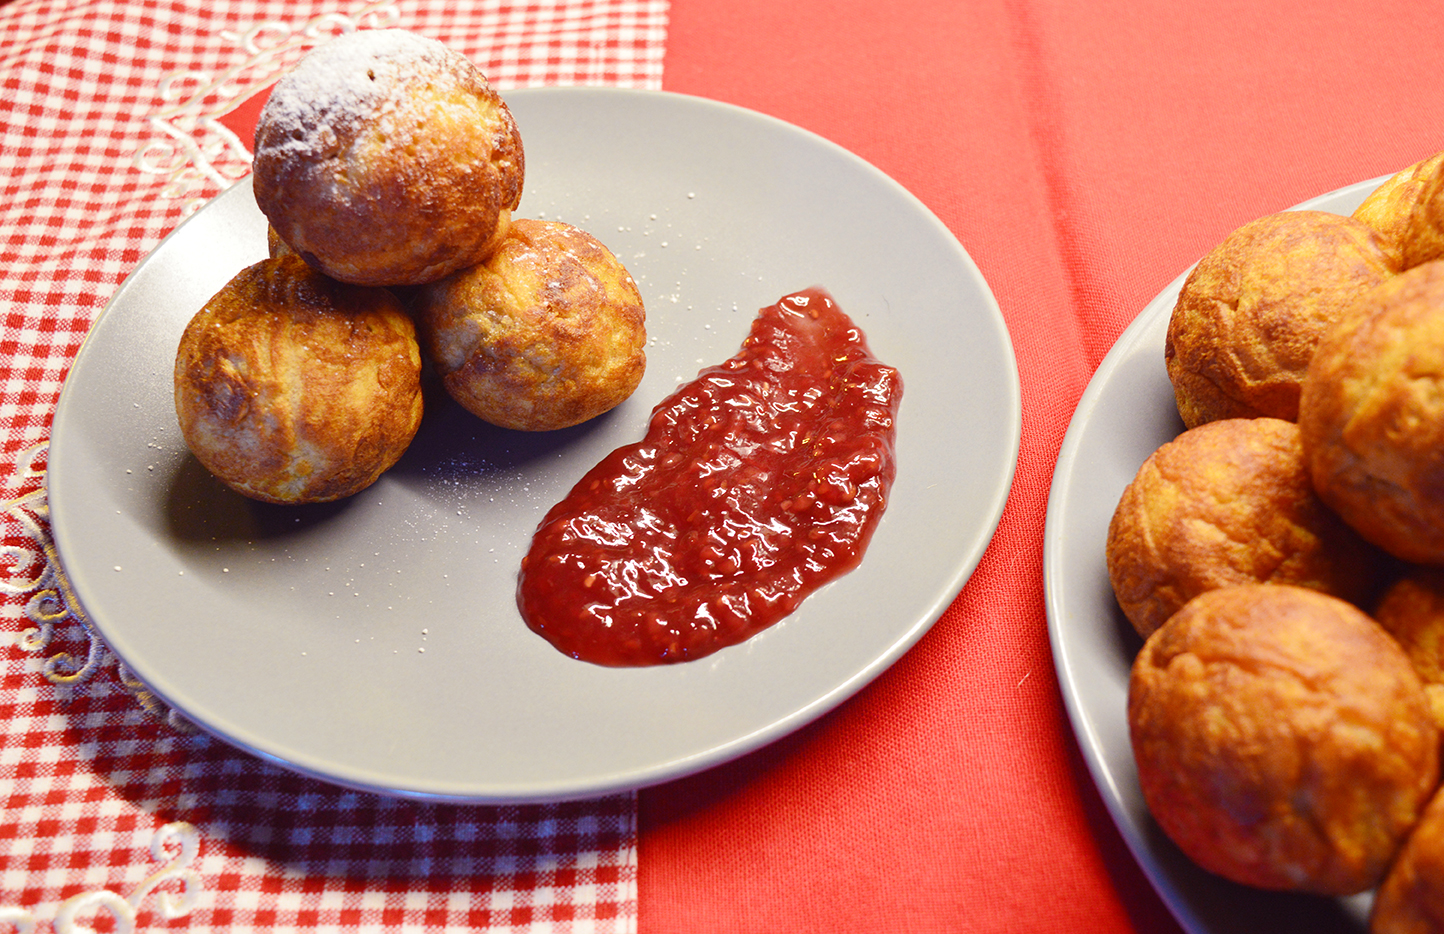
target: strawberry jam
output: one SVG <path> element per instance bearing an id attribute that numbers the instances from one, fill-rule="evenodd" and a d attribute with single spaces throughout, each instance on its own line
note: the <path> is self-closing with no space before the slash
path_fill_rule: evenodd
<path id="1" fill-rule="evenodd" d="M 617 449 L 595 466 L 541 521 L 522 567 L 518 588 L 519 607 L 529 627 L 571 657 L 607 666 L 637 666 L 693 660 L 745 640 L 791 613 L 811 591 L 857 566 L 886 504 L 896 470 L 895 421 L 903 388 L 897 371 L 872 357 L 863 334 L 824 291 L 810 288 L 761 310 L 737 355 L 704 371 L 654 408 L 644 440 Z"/>

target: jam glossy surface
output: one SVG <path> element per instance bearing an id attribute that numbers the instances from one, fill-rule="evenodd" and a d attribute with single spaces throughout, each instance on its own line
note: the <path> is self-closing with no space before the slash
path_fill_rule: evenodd
<path id="1" fill-rule="evenodd" d="M 654 408 L 645 439 L 618 449 L 598 463 L 540 523 L 523 564 L 518 587 L 519 606 L 528 626 L 571 657 L 602 665 L 633 666 L 688 661 L 742 641 L 790 614 L 812 590 L 857 566 L 883 510 L 896 470 L 895 421 L 903 387 L 898 372 L 871 356 L 864 335 L 823 290 L 812 289 L 787 296 L 759 313 L 738 355 L 701 373 Z"/>

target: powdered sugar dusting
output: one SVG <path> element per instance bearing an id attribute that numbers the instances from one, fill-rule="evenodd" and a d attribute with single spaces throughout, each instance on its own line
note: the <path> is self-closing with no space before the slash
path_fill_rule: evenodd
<path id="1" fill-rule="evenodd" d="M 338 145 L 338 136 L 345 136 L 345 128 L 365 119 L 396 97 L 396 85 L 419 72 L 448 71 L 456 67 L 461 56 L 437 41 L 400 28 L 348 32 L 312 50 L 275 86 L 257 124 L 256 149 L 278 150 L 299 156 L 326 156 Z"/>

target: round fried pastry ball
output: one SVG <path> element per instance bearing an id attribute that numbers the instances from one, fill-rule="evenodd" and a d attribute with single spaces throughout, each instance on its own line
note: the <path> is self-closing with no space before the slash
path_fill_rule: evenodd
<path id="1" fill-rule="evenodd" d="M 345 33 L 313 49 L 277 83 L 259 117 L 255 135 L 253 173 L 256 202 L 282 240 L 320 270 L 337 280 L 364 285 L 413 285 L 431 281 L 484 259 L 503 235 L 522 194 L 525 158 L 520 134 L 506 104 L 468 58 L 431 39 L 398 28 Z"/>
<path id="2" fill-rule="evenodd" d="M 1369 916 L 1369 934 L 1434 934 L 1444 929 L 1444 794 L 1436 793 L 1376 892 Z"/>
<path id="3" fill-rule="evenodd" d="M 1220 418 L 1270 416 L 1292 421 L 1297 417 L 1299 386 L 1323 329 L 1362 294 L 1392 275 L 1397 266 L 1372 230 L 1359 220 L 1318 211 L 1287 211 L 1256 219 L 1235 230 L 1201 260 L 1186 280 L 1171 316 L 1166 338 L 1165 359 L 1180 414 L 1189 428 Z"/>
<path id="4" fill-rule="evenodd" d="M 1353 313 L 1331 328 L 1320 344 L 1303 385 L 1299 423 L 1313 483 L 1321 498 L 1367 539 L 1405 561 L 1444 565 L 1444 261 L 1435 261 L 1409 269 L 1372 291 Z"/>
<path id="5" fill-rule="evenodd" d="M 1348 896 L 1376 885 L 1431 796 L 1439 776 L 1439 736 L 1421 682 L 1398 644 L 1362 611 L 1334 597 L 1289 585 L 1246 584 L 1211 590 L 1194 599 L 1147 640 L 1132 669 L 1127 703 L 1130 734 L 1144 800 L 1157 822 L 1182 851 L 1205 869 L 1240 883 L 1266 889 Z"/>
<path id="6" fill-rule="evenodd" d="M 178 347 L 174 376 L 176 412 L 186 444 L 202 464 L 227 486 L 251 498 L 272 503 L 312 503 L 340 499 L 368 487 L 403 454 L 419 426 L 422 412 L 421 361 L 413 323 L 389 291 L 339 283 L 320 274 L 293 253 L 255 263 L 235 276 L 189 321 Z"/>
<path id="7" fill-rule="evenodd" d="M 518 218 L 494 254 L 485 262 L 421 289 L 412 305 L 429 358 L 452 397 L 481 419 L 505 428 L 534 431 L 564 428 L 590 419 L 625 401 L 640 383 L 645 367 L 645 314 L 639 291 L 627 270 L 605 246 L 584 230 L 562 223 Z"/>
<path id="8" fill-rule="evenodd" d="M 1425 566 L 1412 566 L 1385 590 L 1373 610 L 1374 619 L 1399 642 L 1425 685 L 1437 723 L 1444 728 L 1444 569 Z"/>
<path id="9" fill-rule="evenodd" d="M 1417 197 L 1409 214 L 1403 235 L 1403 262 L 1406 268 L 1437 260 L 1444 259 L 1444 167 L 1436 164 L 1431 172 L 1422 180 Z"/>
<path id="10" fill-rule="evenodd" d="M 1360 604 L 1371 597 L 1382 569 L 1381 555 L 1341 521 L 1314 493 L 1296 424 L 1273 418 L 1217 420 L 1188 430 L 1150 454 L 1123 493 L 1110 522 L 1106 546 L 1108 575 L 1121 608 L 1139 634 L 1146 638 L 1197 594 L 1225 585 L 1254 582 L 1285 583 L 1308 587 Z"/>
<path id="11" fill-rule="evenodd" d="M 1381 242 L 1400 269 L 1418 264 L 1417 250 L 1410 250 L 1406 261 L 1406 244 L 1412 239 L 1409 230 L 1410 224 L 1418 222 L 1414 215 L 1426 188 L 1444 173 L 1444 151 L 1407 167 L 1390 177 L 1364 199 L 1351 216 L 1364 223 L 1380 235 Z"/>

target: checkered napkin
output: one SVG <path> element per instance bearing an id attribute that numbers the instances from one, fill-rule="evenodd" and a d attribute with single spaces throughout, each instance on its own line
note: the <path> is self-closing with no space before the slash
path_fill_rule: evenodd
<path id="1" fill-rule="evenodd" d="M 347 791 L 278 769 L 186 727 L 111 658 L 77 613 L 48 537 L 45 471 L 50 419 L 65 373 L 90 325 L 121 281 L 176 223 L 249 170 L 245 116 L 260 92 L 309 48 L 344 29 L 401 26 L 442 40 L 474 59 L 499 88 L 566 83 L 659 88 L 667 0 L 322 0 L 17 0 L 0 6 L 0 492 L 0 646 L 0 931 L 193 930 L 633 931 L 637 923 L 634 795 L 558 805 L 479 807 L 419 803 Z"/>

